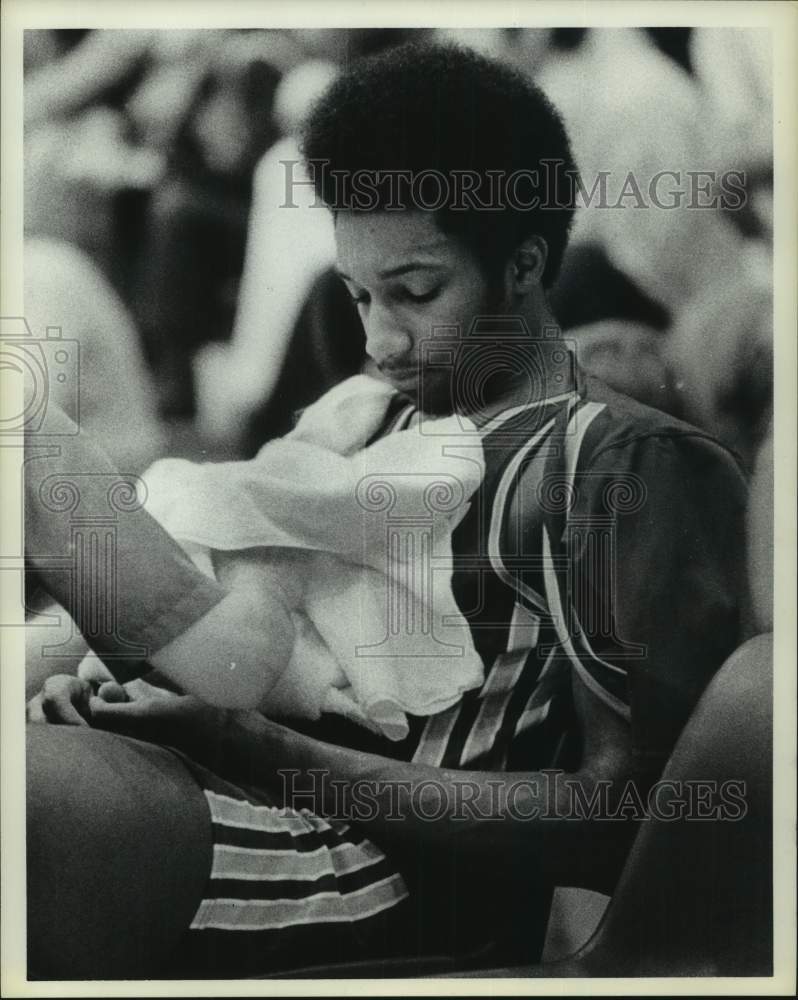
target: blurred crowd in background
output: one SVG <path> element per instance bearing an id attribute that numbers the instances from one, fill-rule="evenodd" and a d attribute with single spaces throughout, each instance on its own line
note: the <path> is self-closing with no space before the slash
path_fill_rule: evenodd
<path id="1" fill-rule="evenodd" d="M 163 453 L 213 458 L 249 457 L 268 439 L 289 430 L 294 412 L 364 364 L 364 339 L 355 310 L 333 271 L 332 221 L 305 186 L 293 186 L 294 209 L 285 209 L 286 161 L 300 161 L 298 135 L 307 110 L 340 69 L 352 60 L 415 36 L 454 40 L 510 63 L 539 83 L 564 116 L 581 174 L 588 180 L 602 171 L 648 179 L 660 171 L 735 171 L 745 176 L 742 207 L 581 209 L 551 303 L 584 368 L 632 396 L 701 426 L 734 447 L 749 469 L 769 429 L 772 391 L 772 163 L 770 41 L 766 31 L 729 29 L 622 29 L 61 30 L 25 32 L 25 305 L 27 322 L 38 337 L 51 325 L 80 343 L 80 422 L 100 436 L 121 468 L 135 472 Z"/>

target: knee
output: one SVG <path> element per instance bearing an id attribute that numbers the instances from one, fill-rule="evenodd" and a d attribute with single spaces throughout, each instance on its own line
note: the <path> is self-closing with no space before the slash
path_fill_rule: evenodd
<path id="1" fill-rule="evenodd" d="M 770 769 L 772 734 L 772 695 L 773 651 L 771 635 L 759 635 L 743 644 L 723 665 L 709 684 L 686 728 L 674 757 L 680 765 L 689 767 L 691 773 L 699 767 L 702 778 L 745 780 L 748 787 L 748 807 L 750 813 L 758 801 L 760 811 L 766 811 L 770 785 Z"/>
<path id="2" fill-rule="evenodd" d="M 721 724 L 731 732 L 735 728 L 747 729 L 759 722 L 769 723 L 772 713 L 773 641 L 772 632 L 755 636 L 744 643 L 731 655 L 710 683 L 708 690 L 713 702 L 713 715 L 716 725 Z"/>

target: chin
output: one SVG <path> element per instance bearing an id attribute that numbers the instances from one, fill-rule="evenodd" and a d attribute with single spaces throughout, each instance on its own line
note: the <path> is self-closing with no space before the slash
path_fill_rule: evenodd
<path id="1" fill-rule="evenodd" d="M 450 416 L 455 410 L 452 398 L 452 389 L 451 376 L 447 373 L 444 378 L 432 378 L 424 381 L 422 385 L 417 385 L 412 388 L 412 395 L 405 393 L 423 413 L 433 416 Z"/>
<path id="2" fill-rule="evenodd" d="M 433 416 L 447 416 L 452 414 L 454 410 L 449 393 L 440 393 L 424 390 L 423 395 L 418 388 L 409 389 L 405 387 L 398 389 L 400 396 L 405 399 L 426 415 Z"/>

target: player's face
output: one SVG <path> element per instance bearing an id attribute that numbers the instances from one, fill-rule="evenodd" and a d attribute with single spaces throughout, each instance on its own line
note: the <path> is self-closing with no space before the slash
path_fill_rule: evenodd
<path id="1" fill-rule="evenodd" d="M 431 213 L 418 211 L 394 212 L 338 212 L 336 220 L 337 269 L 356 305 L 365 331 L 367 352 L 384 376 L 398 391 L 421 404 L 428 413 L 451 413 L 451 373 L 444 368 L 427 369 L 423 362 L 429 347 L 425 347 L 436 328 L 447 328 L 450 340 L 456 327 L 467 332 L 475 316 L 497 313 L 496 303 L 491 303 L 487 281 L 474 256 L 458 242 L 440 231 Z"/>

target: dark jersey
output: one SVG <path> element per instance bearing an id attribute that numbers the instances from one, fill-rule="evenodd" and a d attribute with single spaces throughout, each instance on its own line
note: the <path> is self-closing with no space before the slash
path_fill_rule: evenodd
<path id="1" fill-rule="evenodd" d="M 580 752 L 571 703 L 572 674 L 631 727 L 632 747 L 644 771 L 657 770 L 663 764 L 707 681 L 740 642 L 743 599 L 746 484 L 734 455 L 705 433 L 614 392 L 597 380 L 579 374 L 576 391 L 505 411 L 481 429 L 486 474 L 453 538 L 452 587 L 485 668 L 485 682 L 445 712 L 426 718 L 411 718 L 408 738 L 397 744 L 357 732 L 358 727 L 323 719 L 321 738 L 435 766 L 503 771 L 568 766 Z M 414 412 L 407 406 L 393 422 L 393 431 L 408 426 Z"/>

